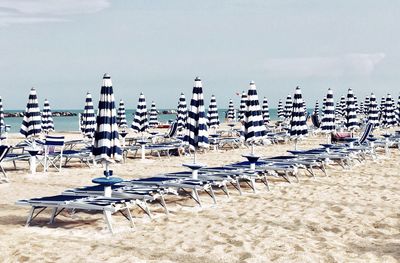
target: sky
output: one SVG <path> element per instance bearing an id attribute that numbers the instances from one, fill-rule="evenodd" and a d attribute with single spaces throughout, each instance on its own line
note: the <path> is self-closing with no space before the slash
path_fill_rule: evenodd
<path id="1" fill-rule="evenodd" d="M 260 99 L 266 96 L 272 108 L 276 107 L 279 100 L 294 92 L 296 86 L 300 86 L 308 106 L 312 107 L 316 100 L 322 100 L 329 88 L 333 89 L 336 100 L 351 87 L 360 99 L 374 91 L 378 98 L 390 92 L 396 98 L 400 91 L 400 0 L 340 0 L 330 1 L 308 0 L 141 0 L 0 0 L 0 68 L 1 76 L 0 95 L 5 109 L 25 109 L 30 87 L 36 87 L 41 106 L 45 98 L 49 100 L 53 109 L 83 109 L 86 92 L 91 92 L 96 101 L 99 96 L 103 73 L 108 72 L 112 78 L 116 100 L 123 99 L 128 109 L 135 109 L 140 92 L 144 93 L 148 102 L 155 101 L 158 108 L 174 108 L 177 104 L 179 95 L 182 91 L 190 99 L 195 76 L 202 78 L 206 104 L 214 93 L 220 108 L 226 108 L 231 97 L 237 105 L 240 98 L 235 94 L 247 89 L 251 80 L 255 81 Z"/>

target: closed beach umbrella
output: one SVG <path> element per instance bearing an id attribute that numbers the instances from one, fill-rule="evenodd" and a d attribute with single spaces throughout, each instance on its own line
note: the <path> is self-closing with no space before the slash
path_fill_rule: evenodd
<path id="1" fill-rule="evenodd" d="M 360 107 L 359 106 L 357 97 L 354 95 L 354 103 L 356 111 L 356 114 L 360 114 L 361 112 L 360 111 Z"/>
<path id="2" fill-rule="evenodd" d="M 292 98 L 290 94 L 288 94 L 286 99 L 285 106 L 285 119 L 290 119 L 292 111 L 293 106 L 293 102 Z"/>
<path id="3" fill-rule="evenodd" d="M 85 103 L 84 111 L 82 115 L 81 116 L 81 131 L 84 136 L 89 138 L 93 138 L 96 126 L 96 117 L 94 111 L 93 103 L 91 94 L 88 92 L 86 96 Z"/>
<path id="4" fill-rule="evenodd" d="M 335 130 L 335 109 L 334 104 L 333 93 L 331 89 L 328 89 L 328 92 L 326 98 L 326 105 L 324 111 L 322 112 L 321 127 L 322 132 L 327 133 L 329 133 Z"/>
<path id="5" fill-rule="evenodd" d="M 262 112 L 257 93 L 256 87 L 254 82 L 252 81 L 249 88 L 247 95 L 246 108 L 243 121 L 242 128 L 244 140 L 252 145 L 252 155 L 254 151 L 254 143 L 262 139 L 266 134 L 266 128 L 264 124 Z"/>
<path id="6" fill-rule="evenodd" d="M 322 114 L 324 111 L 326 106 L 326 102 L 327 98 L 325 97 L 323 98 L 322 109 Z"/>
<path id="7" fill-rule="evenodd" d="M 318 99 L 315 104 L 314 110 L 313 113 L 314 115 L 319 116 L 319 104 Z"/>
<path id="8" fill-rule="evenodd" d="M 246 92 L 243 91 L 241 96 L 240 105 L 239 114 L 238 118 L 240 122 L 244 117 L 244 114 L 246 106 L 247 95 Z"/>
<path id="9" fill-rule="evenodd" d="M 303 102 L 301 89 L 297 86 L 295 92 L 294 97 L 293 106 L 290 123 L 290 136 L 295 139 L 295 147 L 297 150 L 297 140 L 308 134 L 308 128 L 306 122 L 306 111 L 304 107 L 304 103 Z"/>
<path id="10" fill-rule="evenodd" d="M 399 95 L 396 108 L 395 113 L 396 111 L 396 117 L 397 125 L 400 125 L 400 95 Z"/>
<path id="11" fill-rule="evenodd" d="M 228 120 L 229 121 L 234 121 L 235 117 L 235 112 L 234 105 L 232 99 L 230 99 L 229 102 L 228 107 L 228 111 L 226 117 Z"/>
<path id="12" fill-rule="evenodd" d="M 368 115 L 370 101 L 370 97 L 368 96 L 367 95 L 364 102 L 364 106 L 363 111 L 365 115 Z"/>
<path id="13" fill-rule="evenodd" d="M 277 113 L 279 119 L 284 119 L 285 114 L 284 111 L 283 104 L 282 100 L 279 100 L 278 104 Z"/>
<path id="14" fill-rule="evenodd" d="M 104 195 L 107 197 L 111 197 L 111 185 L 122 181 L 122 179 L 113 177 L 111 172 L 108 168 L 109 163 L 116 161 L 120 161 L 122 158 L 122 151 L 120 145 L 117 121 L 117 116 L 115 102 L 111 78 L 108 74 L 104 74 L 103 79 L 98 107 L 96 122 L 96 126 L 92 151 L 94 158 L 105 163 L 105 170 L 104 174 L 106 177 L 92 179 L 92 182 L 104 185 Z M 106 217 L 110 217 L 111 213 L 107 211 L 109 213 L 105 213 Z"/>
<path id="15" fill-rule="evenodd" d="M 354 98 L 353 92 L 351 88 L 348 89 L 346 104 L 345 113 L 345 126 L 348 130 L 352 130 L 357 128 L 359 127 L 359 123 L 357 118 L 356 107 L 355 103 Z"/>
<path id="16" fill-rule="evenodd" d="M 386 102 L 386 98 L 384 97 L 382 97 L 381 100 L 380 105 L 380 109 L 379 107 L 381 114 L 383 114 L 385 107 Z"/>
<path id="17" fill-rule="evenodd" d="M 23 121 L 19 132 L 27 138 L 34 136 L 39 135 L 41 131 L 41 115 L 39 107 L 38 102 L 36 91 L 33 87 L 30 91 L 29 97 L 25 112 L 24 111 Z"/>
<path id="18" fill-rule="evenodd" d="M 336 112 L 336 117 L 339 118 L 343 118 L 345 116 L 346 100 L 345 96 L 341 96 L 340 100 L 337 105 L 336 110 L 337 114 Z"/>
<path id="19" fill-rule="evenodd" d="M 199 77 L 196 77 L 193 89 L 191 102 L 189 107 L 188 114 L 186 129 L 187 129 L 186 133 L 184 137 L 184 142 L 189 145 L 189 148 L 195 151 L 194 158 L 194 163 L 196 163 L 196 148 L 208 148 L 209 144 L 208 137 L 207 124 L 207 120 L 205 112 L 203 91 L 202 87 L 202 83 Z"/>
<path id="20" fill-rule="evenodd" d="M 392 94 L 387 94 L 385 106 L 383 114 L 383 118 L 382 123 L 383 126 L 388 128 L 394 126 L 396 123 L 396 119 L 395 114 L 393 101 L 391 95 Z"/>
<path id="21" fill-rule="evenodd" d="M 376 97 L 373 92 L 372 94 L 371 92 L 369 105 L 368 112 L 368 122 L 369 122 L 375 125 L 373 126 L 378 126 L 379 124 L 379 112 L 378 105 L 376 99 Z"/>
<path id="22" fill-rule="evenodd" d="M 42 124 L 42 131 L 46 132 L 44 133 L 49 133 L 50 131 L 54 131 L 54 125 L 53 121 L 52 114 L 49 102 L 46 98 L 45 100 L 43 110 L 41 118 Z"/>
<path id="23" fill-rule="evenodd" d="M 181 93 L 178 104 L 177 113 L 177 127 L 178 131 L 182 131 L 186 126 L 188 110 L 187 112 L 187 105 L 185 97 L 186 96 L 182 93 Z"/>
<path id="24" fill-rule="evenodd" d="M 128 127 L 126 118 L 126 114 L 125 105 L 123 100 L 120 100 L 119 105 L 119 107 L 117 113 L 117 121 L 118 127 L 119 127 L 123 129 Z"/>
<path id="25" fill-rule="evenodd" d="M 4 113 L 2 101 L 2 97 L 0 95 L 0 136 L 1 138 L 1 135 L 5 129 Z M 0 138 L 0 143 L 1 143 L 1 139 Z"/>
<path id="26" fill-rule="evenodd" d="M 262 114 L 263 116 L 264 124 L 268 124 L 270 121 L 269 107 L 267 98 L 265 97 L 264 96 L 262 107 Z"/>
<path id="27" fill-rule="evenodd" d="M 149 117 L 149 126 L 152 127 L 157 127 L 158 125 L 158 113 L 157 111 L 155 102 L 153 101 L 151 105 L 151 107 Z"/>
<path id="28" fill-rule="evenodd" d="M 134 131 L 139 132 L 144 132 L 148 129 L 149 123 L 148 125 L 147 109 L 145 97 L 142 92 L 139 97 L 139 99 L 137 107 L 131 127 Z"/>
<path id="29" fill-rule="evenodd" d="M 219 125 L 220 124 L 219 120 L 218 109 L 216 99 L 214 95 L 212 95 L 208 109 L 207 115 L 208 121 L 208 125 L 210 128 L 214 128 L 216 129 Z"/>

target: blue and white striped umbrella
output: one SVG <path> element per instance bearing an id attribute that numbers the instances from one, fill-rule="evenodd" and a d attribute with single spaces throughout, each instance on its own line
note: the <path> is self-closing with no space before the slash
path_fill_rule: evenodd
<path id="1" fill-rule="evenodd" d="M 327 98 L 325 97 L 323 98 L 322 109 L 322 113 L 325 111 Z"/>
<path id="2" fill-rule="evenodd" d="M 216 99 L 214 95 L 212 95 L 208 109 L 207 115 L 208 121 L 208 127 L 217 129 L 220 123 L 219 120 L 218 109 Z"/>
<path id="3" fill-rule="evenodd" d="M 244 117 L 242 125 L 243 136 L 245 141 L 252 144 L 263 139 L 266 134 L 266 128 L 264 124 L 261 108 L 259 101 L 255 84 L 252 80 L 247 94 L 246 108 Z"/>
<path id="4" fill-rule="evenodd" d="M 145 132 L 148 128 L 149 126 L 147 114 L 147 109 L 145 97 L 141 92 L 139 99 L 136 111 L 134 117 L 131 127 L 134 131 L 139 132 Z"/>
<path id="5" fill-rule="evenodd" d="M 187 107 L 185 96 L 183 93 L 181 93 L 178 104 L 177 113 L 177 127 L 178 131 L 182 131 L 186 126 L 188 112 Z"/>
<path id="6" fill-rule="evenodd" d="M 368 115 L 370 101 L 370 97 L 368 96 L 365 97 L 365 98 L 363 111 L 364 115 Z"/>
<path id="7" fill-rule="evenodd" d="M 378 126 L 379 124 L 379 111 L 377 102 L 376 97 L 373 92 L 372 94 L 371 92 L 370 99 L 368 113 L 368 122 L 369 122 L 375 125 L 373 126 Z"/>
<path id="8" fill-rule="evenodd" d="M 383 118 L 382 123 L 383 127 L 389 128 L 390 127 L 394 126 L 396 123 L 396 116 L 395 116 L 393 100 L 392 99 L 391 94 L 387 94 L 385 106 L 383 113 Z"/>
<path id="9" fill-rule="evenodd" d="M 279 100 L 278 104 L 277 111 L 278 118 L 282 120 L 282 118 L 283 120 L 285 115 L 284 111 L 283 104 L 282 100 Z"/>
<path id="10" fill-rule="evenodd" d="M 348 89 L 346 104 L 345 113 L 345 127 L 349 130 L 357 129 L 359 126 L 359 122 L 357 117 L 355 101 L 354 100 L 354 96 L 353 92 L 351 88 Z"/>
<path id="11" fill-rule="evenodd" d="M 269 123 L 270 121 L 270 117 L 268 101 L 266 97 L 264 97 L 262 107 L 262 111 L 264 123 L 265 125 Z"/>
<path id="12" fill-rule="evenodd" d="M 0 98 L 0 138 L 3 131 L 5 131 L 5 128 L 4 113 L 2 99 L 1 95 Z"/>
<path id="13" fill-rule="evenodd" d="M 94 141 L 92 151 L 93 155 L 96 159 L 100 159 L 109 162 L 118 161 L 122 159 L 122 151 L 120 145 L 117 121 L 117 116 L 116 112 L 115 101 L 112 84 L 111 78 L 108 74 L 104 74 L 101 90 L 96 121 L 96 128 L 94 136 Z"/>
<path id="14" fill-rule="evenodd" d="M 52 114 L 49 102 L 46 98 L 45 100 L 43 110 L 41 118 L 42 124 L 42 131 L 46 133 L 49 133 L 50 131 L 54 131 L 54 124 L 52 116 Z"/>
<path id="15" fill-rule="evenodd" d="M 83 113 L 81 117 L 81 131 L 84 136 L 89 138 L 93 138 L 96 126 L 96 117 L 94 111 L 93 103 L 91 94 L 88 92 L 86 96 L 85 103 L 85 105 Z"/>
<path id="16" fill-rule="evenodd" d="M 306 122 L 306 111 L 304 107 L 304 103 L 303 102 L 301 89 L 298 87 L 296 87 L 294 98 L 292 111 L 290 125 L 290 136 L 296 139 L 304 136 L 308 134 L 308 128 Z"/>
<path id="17" fill-rule="evenodd" d="M 208 148 L 209 144 L 208 137 L 207 124 L 207 120 L 205 112 L 204 101 L 204 97 L 203 93 L 202 84 L 200 78 L 196 77 L 193 89 L 192 96 L 188 113 L 187 123 L 186 128 L 186 133 L 184 137 L 184 142 L 189 145 L 189 148 L 194 150 L 198 148 Z"/>
<path id="18" fill-rule="evenodd" d="M 343 118 L 344 118 L 345 114 L 346 103 L 346 99 L 345 96 L 341 96 L 340 100 L 337 104 L 336 111 L 336 118 L 340 119 Z"/>
<path id="19" fill-rule="evenodd" d="M 41 131 L 41 115 L 39 107 L 38 102 L 36 91 L 33 87 L 30 91 L 29 97 L 26 109 L 24 113 L 23 120 L 20 130 L 20 133 L 26 137 L 27 138 L 34 136 L 39 135 Z"/>
<path id="20" fill-rule="evenodd" d="M 382 116 L 385 108 L 386 100 L 386 99 L 387 98 L 383 97 L 382 96 L 379 109 L 381 114 Z"/>
<path id="21" fill-rule="evenodd" d="M 319 116 L 319 104 L 318 99 L 315 104 L 314 110 L 313 113 L 314 115 Z"/>
<path id="22" fill-rule="evenodd" d="M 360 114 L 361 113 L 359 103 L 358 105 L 358 100 L 356 96 L 354 96 L 354 103 L 356 111 L 356 114 Z"/>
<path id="23" fill-rule="evenodd" d="M 159 122 L 158 121 L 158 113 L 157 111 L 155 102 L 153 101 L 151 105 L 149 117 L 149 126 L 153 128 L 158 126 Z"/>
<path id="24" fill-rule="evenodd" d="M 289 120 L 291 117 L 292 112 L 293 108 L 293 102 L 292 98 L 290 94 L 288 94 L 286 98 L 285 107 L 285 119 Z"/>
<path id="25" fill-rule="evenodd" d="M 333 91 L 330 89 L 328 89 L 328 94 L 327 92 L 325 107 L 322 113 L 321 126 L 321 131 L 325 133 L 329 133 L 335 130 L 335 109 L 334 104 Z"/>
<path id="26" fill-rule="evenodd" d="M 228 120 L 229 121 L 235 121 L 235 112 L 234 105 L 232 99 L 230 99 L 229 102 L 228 107 L 228 111 L 226 117 Z"/>
<path id="27" fill-rule="evenodd" d="M 124 129 L 128 127 L 126 117 L 125 105 L 123 100 L 120 100 L 119 105 L 119 107 L 117 113 L 117 123 L 120 128 Z"/>
<path id="28" fill-rule="evenodd" d="M 399 95 L 396 108 L 395 113 L 396 111 L 396 117 L 397 125 L 400 125 L 400 95 Z"/>
<path id="29" fill-rule="evenodd" d="M 243 91 L 241 97 L 240 103 L 240 107 L 238 117 L 239 121 L 243 120 L 244 116 L 244 113 L 246 108 L 246 104 L 247 96 L 246 92 Z"/>

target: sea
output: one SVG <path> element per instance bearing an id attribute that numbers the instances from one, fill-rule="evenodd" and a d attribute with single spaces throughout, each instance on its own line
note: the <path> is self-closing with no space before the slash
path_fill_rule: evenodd
<path id="1" fill-rule="evenodd" d="M 69 112 L 76 113 L 78 116 L 67 116 L 53 117 L 55 129 L 58 132 L 68 132 L 79 131 L 78 113 L 82 113 L 82 110 L 71 109 L 55 110 L 52 109 L 53 112 L 61 111 L 62 112 Z M 18 133 L 20 129 L 22 122 L 22 117 L 10 117 L 5 119 L 5 124 L 11 126 L 10 131 L 12 133 Z M 158 121 L 161 123 L 167 123 L 176 119 L 176 114 L 158 114 Z M 126 110 L 127 124 L 128 123 L 129 127 L 133 120 L 135 110 Z M 220 109 L 218 110 L 220 122 L 224 122 L 227 109 Z M 269 109 L 271 120 L 277 120 L 277 109 Z M 23 112 L 20 110 L 5 110 L 5 112 Z M 169 109 L 160 109 L 157 111 L 161 112 Z M 312 109 L 308 109 L 308 112 L 312 111 Z"/>

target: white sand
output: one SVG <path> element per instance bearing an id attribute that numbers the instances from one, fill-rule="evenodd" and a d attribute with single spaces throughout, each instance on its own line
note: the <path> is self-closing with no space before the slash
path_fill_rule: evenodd
<path id="1" fill-rule="evenodd" d="M 332 167 L 328 169 L 330 177 L 323 177 L 320 172 L 315 180 L 301 173 L 299 183 L 289 184 L 277 179 L 271 183 L 271 192 L 266 191 L 262 184 L 257 184 L 259 192 L 253 195 L 248 188 L 242 197 L 231 187 L 231 200 L 219 193 L 217 198 L 218 204 L 213 206 L 210 198 L 204 194 L 200 197 L 205 204 L 200 210 L 192 200 L 166 197 L 171 214 L 167 217 L 157 205 L 151 206 L 155 218 L 151 221 L 136 208 L 132 211 L 135 216 L 135 229 L 129 228 L 127 221 L 120 215 L 114 216 L 115 235 L 108 233 L 101 214 L 80 213 L 73 215 L 63 212 L 52 226 L 47 224 L 49 213 L 45 213 L 37 218 L 31 227 L 24 227 L 29 208 L 13 204 L 20 199 L 58 194 L 67 188 L 88 185 L 91 179 L 102 175 L 102 168 L 69 167 L 59 172 L 50 172 L 46 174 L 28 175 L 27 165 L 19 164 L 20 170 L 7 170 L 11 183 L 0 185 L 0 261 L 7 262 L 40 261 L 53 262 L 97 262 L 105 260 L 111 262 L 313 262 L 400 262 L 400 188 L 399 184 L 400 168 L 400 152 L 394 148 L 389 159 L 382 154 L 378 161 L 368 161 L 349 170 Z M 126 164 L 113 165 L 114 174 L 123 178 L 147 177 L 164 172 L 183 170 L 181 164 L 189 161 L 190 157 L 174 157 L 160 159 L 154 158 L 154 162 L 144 163 L 137 159 L 129 159 Z M 211 166 L 243 160 L 240 155 L 250 150 L 242 149 L 200 154 L 198 160 Z M 284 154 L 287 149 L 293 149 L 293 144 L 275 146 L 257 147 L 256 152 L 265 156 Z M 303 149 L 313 147 L 326 139 L 312 137 L 298 146 Z M 11 168 L 11 163 L 5 166 Z"/>

